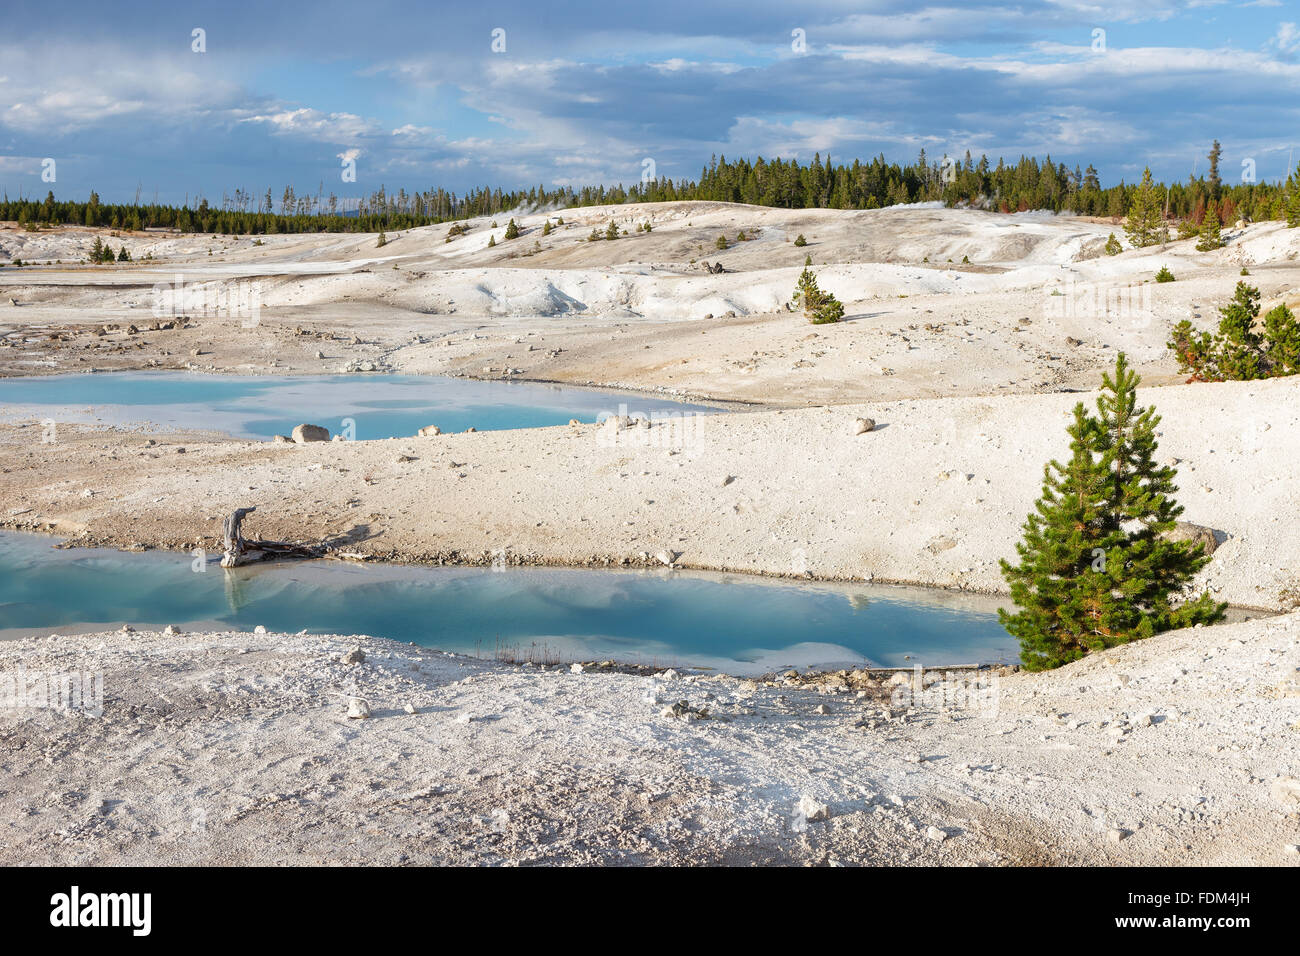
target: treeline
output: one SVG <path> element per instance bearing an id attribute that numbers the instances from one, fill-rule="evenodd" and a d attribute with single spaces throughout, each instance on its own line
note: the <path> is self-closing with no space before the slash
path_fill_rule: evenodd
<path id="1" fill-rule="evenodd" d="M 269 188 L 261 195 L 239 189 L 214 203 L 204 196 L 177 206 L 155 203 L 105 204 L 94 191 L 87 200 L 23 199 L 0 201 L 0 219 L 33 228 L 43 224 L 99 226 L 127 230 L 165 228 L 197 233 L 256 234 L 316 232 L 380 232 L 526 209 L 683 200 L 725 201 L 786 208 L 868 209 L 931 200 L 1004 212 L 1046 210 L 1119 219 L 1127 214 L 1139 187 L 1121 182 L 1104 189 L 1094 166 L 1069 168 L 1052 160 L 1021 157 L 1015 164 L 970 156 L 929 158 L 923 150 L 910 166 L 887 162 L 883 156 L 839 166 L 818 154 L 811 161 L 713 158 L 696 181 L 657 178 L 631 185 L 546 188 L 540 185 L 524 191 L 482 187 L 461 195 L 439 188 L 418 192 L 379 190 L 360 200 L 322 194 L 298 194 L 289 186 L 277 198 Z M 1219 175 L 1219 143 L 1212 144 L 1205 175 L 1166 185 L 1156 184 L 1162 219 L 1200 224 L 1212 205 L 1219 221 L 1285 219 L 1299 191 L 1300 170 L 1284 182 L 1224 184 Z"/>

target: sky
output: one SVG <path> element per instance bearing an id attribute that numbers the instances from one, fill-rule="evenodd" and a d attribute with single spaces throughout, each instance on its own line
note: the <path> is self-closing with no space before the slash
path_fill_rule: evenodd
<path id="1" fill-rule="evenodd" d="M 85 198 L 93 188 L 105 201 L 219 201 L 223 193 L 294 190 L 360 198 L 383 185 L 390 191 L 633 183 L 645 173 L 694 180 L 712 156 L 850 160 L 881 155 L 901 163 L 926 155 L 1050 156 L 1068 166 L 1095 164 L 1105 185 L 1138 179 L 1145 165 L 1165 182 L 1204 172 L 1211 140 L 1222 142 L 1221 176 L 1235 181 L 1251 168 L 1259 181 L 1281 179 L 1300 156 L 1300 0 L 1025 0 L 1012 4 L 883 0 L 777 3 L 752 0 L 399 3 L 383 0 L 321 0 L 311 3 L 70 3 L 5 0 L 0 38 L 0 187 L 9 195 Z"/>

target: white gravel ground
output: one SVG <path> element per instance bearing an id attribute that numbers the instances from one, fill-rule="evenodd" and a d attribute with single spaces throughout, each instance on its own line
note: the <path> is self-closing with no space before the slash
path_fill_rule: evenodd
<path id="1" fill-rule="evenodd" d="M 30 683 L 49 673 L 103 673 L 103 715 L 75 715 L 34 708 L 0 710 L 0 863 L 588 863 L 1021 864 L 1026 863 L 1295 864 L 1289 845 L 1300 843 L 1298 613 L 1283 617 L 1166 634 L 1043 675 L 987 674 L 983 696 L 957 697 L 957 684 L 930 685 L 921 694 L 849 675 L 813 683 L 522 666 L 474 660 L 383 640 L 251 633 L 116 633 L 0 643 L 0 682 L 24 668 Z M 367 700 L 369 719 L 345 716 L 352 695 Z M 679 700 L 704 719 L 664 715 Z M 364 663 L 341 662 L 360 646 Z"/>

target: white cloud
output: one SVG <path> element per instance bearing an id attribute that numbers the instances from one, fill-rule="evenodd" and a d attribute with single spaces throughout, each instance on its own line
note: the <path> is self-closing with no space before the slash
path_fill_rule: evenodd
<path id="1" fill-rule="evenodd" d="M 1275 35 L 1269 42 L 1270 46 L 1276 49 L 1285 56 L 1290 56 L 1300 50 L 1300 30 L 1294 22 L 1281 22 Z"/>
<path id="2" fill-rule="evenodd" d="M 239 122 L 266 124 L 279 133 L 305 136 L 322 141 L 334 143 L 354 143 L 366 136 L 377 135 L 380 131 L 378 125 L 355 114 L 342 112 L 328 113 L 313 108 L 304 107 L 245 117 Z"/>

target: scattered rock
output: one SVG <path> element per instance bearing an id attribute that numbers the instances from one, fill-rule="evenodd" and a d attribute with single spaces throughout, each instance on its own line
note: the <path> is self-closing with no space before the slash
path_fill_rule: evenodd
<path id="1" fill-rule="evenodd" d="M 875 421 L 870 418 L 859 418 L 855 420 L 854 431 L 854 435 L 860 435 L 872 431 L 875 427 Z"/>
<path id="2" fill-rule="evenodd" d="M 439 427 L 435 425 L 429 425 L 419 429 L 417 433 L 417 437 L 429 437 L 441 435 L 441 431 Z"/>
<path id="3" fill-rule="evenodd" d="M 295 443 L 324 442 L 330 440 L 330 434 L 327 428 L 311 424 L 300 424 L 292 430 L 292 439 Z"/>
<path id="4" fill-rule="evenodd" d="M 1108 841 L 1112 843 L 1118 844 L 1128 837 L 1131 833 L 1127 830 L 1118 828 L 1113 828 L 1108 831 L 1107 836 Z"/>
<path id="5" fill-rule="evenodd" d="M 254 629 L 253 633 L 256 635 L 263 635 L 267 634 L 267 630 L 265 626 L 261 625 L 257 625 Z"/>
<path id="6" fill-rule="evenodd" d="M 1214 553 L 1218 546 L 1217 538 L 1213 529 L 1189 522 L 1180 521 L 1171 529 L 1162 536 L 1167 540 L 1199 542 L 1203 544 L 1207 555 Z"/>
<path id="7" fill-rule="evenodd" d="M 168 625 L 163 629 L 163 634 L 167 636 L 175 636 L 181 633 L 180 629 L 173 625 Z"/>
<path id="8" fill-rule="evenodd" d="M 708 709 L 702 707 L 698 708 L 691 706 L 687 700 L 682 699 L 661 711 L 660 717 L 688 720 L 707 719 L 710 715 Z"/>
<path id="9" fill-rule="evenodd" d="M 341 658 L 341 662 L 348 665 L 358 665 L 363 663 L 366 659 L 364 651 L 360 648 L 355 648 L 348 652 Z"/>
<path id="10" fill-rule="evenodd" d="M 830 819 L 831 815 L 829 806 L 808 795 L 803 795 L 796 805 L 796 813 L 808 821 L 821 821 Z"/>
<path id="11" fill-rule="evenodd" d="M 370 717 L 370 709 L 366 700 L 362 698 L 354 697 L 349 699 L 346 716 L 350 719 L 365 719 Z"/>
<path id="12" fill-rule="evenodd" d="M 273 442 L 277 444 L 292 444 L 294 443 L 293 439 L 288 436 L 278 434 L 273 437 Z"/>
<path id="13" fill-rule="evenodd" d="M 942 842 L 947 839 L 948 835 L 945 831 L 935 826 L 931 825 L 926 828 L 925 834 L 926 838 L 934 842 Z"/>

